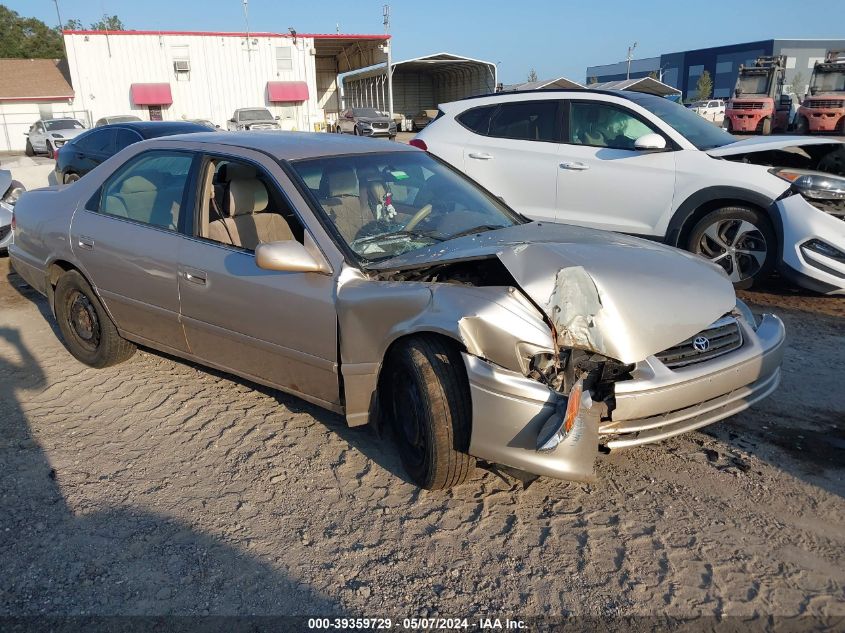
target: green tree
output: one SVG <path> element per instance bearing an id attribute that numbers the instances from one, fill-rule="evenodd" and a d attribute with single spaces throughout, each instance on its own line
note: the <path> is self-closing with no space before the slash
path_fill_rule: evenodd
<path id="1" fill-rule="evenodd" d="M 795 95 L 801 99 L 806 88 L 806 82 L 801 72 L 799 70 L 793 77 L 791 83 L 785 86 L 787 93 Z"/>
<path id="2" fill-rule="evenodd" d="M 11 10 L 4 5 L 0 5 L 0 58 L 59 58 L 64 57 L 63 43 L 60 33 L 43 22 L 35 18 L 26 18 Z"/>
<path id="3" fill-rule="evenodd" d="M 527 76 L 527 81 L 530 82 L 534 82 L 538 81 L 538 77 L 535 69 L 531 68 Z"/>
<path id="4" fill-rule="evenodd" d="M 83 24 L 80 20 L 76 19 L 69 19 L 62 28 L 65 30 L 84 30 Z"/>
<path id="5" fill-rule="evenodd" d="M 696 85 L 697 93 L 697 99 L 701 100 L 710 98 L 713 88 L 713 82 L 709 71 L 705 70 L 699 78 Z"/>
<path id="6" fill-rule="evenodd" d="M 104 14 L 100 20 L 91 24 L 91 30 L 125 31 L 126 30 L 124 25 L 117 15 L 110 15 Z"/>

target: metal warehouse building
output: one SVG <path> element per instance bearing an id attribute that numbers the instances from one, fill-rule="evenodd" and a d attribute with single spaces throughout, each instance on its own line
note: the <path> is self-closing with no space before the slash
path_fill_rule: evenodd
<path id="1" fill-rule="evenodd" d="M 752 64 L 758 56 L 785 55 L 787 59 L 786 84 L 791 85 L 797 75 L 799 82 L 798 96 L 804 96 L 815 62 L 823 60 L 826 51 L 845 49 L 845 39 L 771 39 L 766 40 L 662 54 L 658 57 L 632 60 L 630 78 L 641 78 L 653 74 L 663 82 L 682 91 L 683 97 L 687 99 L 696 97 L 696 86 L 699 78 L 706 69 L 713 78 L 713 98 L 729 98 L 736 83 L 739 65 Z M 627 60 L 613 64 L 587 67 L 586 74 L 589 83 L 616 81 L 626 79 Z"/>
<path id="2" fill-rule="evenodd" d="M 438 53 L 431 55 L 393 63 L 391 68 L 393 87 L 393 111 L 409 118 L 423 110 L 437 108 L 438 104 L 477 95 L 494 93 L 498 74 L 494 63 L 447 53 Z M 343 76 L 344 107 L 372 107 L 384 111 L 388 110 L 387 67 L 381 67 Z"/>
<path id="3" fill-rule="evenodd" d="M 134 114 L 145 120 L 207 119 L 223 127 L 236 108 L 266 107 L 278 117 L 284 129 L 315 130 L 334 118 L 339 110 L 338 75 L 385 62 L 390 35 L 365 35 L 270 33 L 120 31 L 64 31 L 71 80 L 75 93 L 73 108 L 89 112 L 91 122 L 107 115 Z"/>

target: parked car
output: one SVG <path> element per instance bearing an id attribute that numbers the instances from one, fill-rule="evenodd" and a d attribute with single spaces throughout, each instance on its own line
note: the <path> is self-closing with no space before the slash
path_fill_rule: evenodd
<path id="1" fill-rule="evenodd" d="M 70 118 L 59 118 L 55 119 L 41 119 L 35 122 L 25 134 L 27 138 L 25 152 L 27 156 L 33 156 L 38 153 L 45 154 L 53 158 L 55 149 L 62 146 L 69 141 L 85 131 L 85 127 L 80 121 Z"/>
<path id="2" fill-rule="evenodd" d="M 340 133 L 353 134 L 358 136 L 387 137 L 392 141 L 397 133 L 397 123 L 385 114 L 380 112 L 373 108 L 363 107 L 355 107 L 344 110 L 340 115 L 336 129 Z"/>
<path id="3" fill-rule="evenodd" d="M 5 254 L 12 239 L 12 222 L 14 207 L 21 194 L 25 191 L 25 187 L 19 182 L 13 179 L 10 171 L 6 170 L 0 169 L 0 254 Z"/>
<path id="4" fill-rule="evenodd" d="M 724 121 L 726 104 L 724 100 L 717 99 L 697 101 L 688 106 L 691 110 L 703 118 L 707 120 L 721 125 Z"/>
<path id="5" fill-rule="evenodd" d="M 425 127 L 437 117 L 438 113 L 438 109 L 434 109 L 430 110 L 423 110 L 412 118 L 412 130 L 416 132 L 423 129 Z"/>
<path id="6" fill-rule="evenodd" d="M 147 139 L 176 134 L 203 132 L 210 131 L 206 126 L 190 122 L 145 122 L 141 121 L 96 127 L 75 139 L 57 152 L 55 170 L 57 182 L 68 184 L 76 181 L 100 164 L 129 145 Z"/>
<path id="7" fill-rule="evenodd" d="M 243 108 L 235 110 L 233 116 L 227 123 L 227 129 L 231 131 L 258 130 L 279 130 L 280 126 L 278 122 L 279 116 L 273 116 L 267 108 Z"/>
<path id="8" fill-rule="evenodd" d="M 644 236 L 703 255 L 722 266 L 737 288 L 748 287 L 774 268 L 805 287 L 828 293 L 845 294 L 845 244 L 843 199 L 845 188 L 845 143 L 831 139 L 790 136 L 740 140 L 678 104 L 662 98 L 637 92 L 546 90 L 472 98 L 440 106 L 444 114 L 410 141 L 457 167 L 527 216 Z"/>
<path id="9" fill-rule="evenodd" d="M 97 120 L 94 127 L 101 127 L 105 125 L 117 124 L 118 123 L 139 122 L 143 120 L 135 115 L 114 115 L 103 117 Z"/>
<path id="10" fill-rule="evenodd" d="M 138 343 L 245 377 L 345 415 L 350 426 L 371 423 L 394 435 L 406 470 L 421 487 L 443 488 L 463 482 L 472 472 L 476 458 L 547 476 L 591 480 L 597 453 L 652 442 L 707 425 L 742 410 L 772 392 L 779 382 L 784 328 L 777 316 L 755 316 L 736 296 L 722 270 L 703 259 L 654 242 L 583 228 L 528 220 L 445 163 L 407 145 L 321 134 L 263 135 L 232 133 L 157 138 L 132 145 L 73 186 L 30 191 L 18 201 L 12 259 L 23 279 L 47 296 L 67 349 L 81 362 L 100 368 L 129 359 Z"/>

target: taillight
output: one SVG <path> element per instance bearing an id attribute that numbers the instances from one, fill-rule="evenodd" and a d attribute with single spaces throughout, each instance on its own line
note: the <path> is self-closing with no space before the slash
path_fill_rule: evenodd
<path id="1" fill-rule="evenodd" d="M 53 151 L 53 159 L 56 160 L 57 160 L 59 152 L 59 148 L 57 146 Z"/>
<path id="2" fill-rule="evenodd" d="M 409 141 L 409 145 L 413 146 L 424 151 L 427 151 L 427 144 L 421 139 L 415 138 Z"/>

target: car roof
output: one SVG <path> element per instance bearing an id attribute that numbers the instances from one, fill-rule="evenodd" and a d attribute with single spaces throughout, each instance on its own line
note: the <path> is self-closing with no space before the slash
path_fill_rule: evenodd
<path id="1" fill-rule="evenodd" d="M 170 142 L 184 141 L 233 146 L 258 150 L 282 160 L 296 160 L 341 155 L 387 152 L 422 151 L 408 145 L 382 139 L 365 138 L 348 135 L 308 132 L 251 131 L 247 132 L 211 132 L 204 128 L 204 132 L 186 135 L 170 136 L 163 140 Z"/>
<path id="2" fill-rule="evenodd" d="M 556 88 L 552 89 L 541 89 L 521 90 L 507 91 L 470 96 L 455 102 L 487 98 L 503 97 L 502 98 L 521 95 L 534 94 L 576 94 L 580 95 L 589 94 L 600 94 L 625 98 L 629 98 L 633 91 L 615 90 L 576 88 Z M 634 93 L 637 94 L 647 94 L 645 93 Z"/>
<path id="3" fill-rule="evenodd" d="M 173 135 L 194 132 L 207 131 L 208 128 L 197 123 L 186 121 L 127 121 L 101 126 L 97 130 L 117 128 L 131 129 L 137 132 L 144 138 L 153 138 L 168 135 Z"/>

